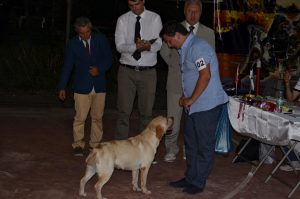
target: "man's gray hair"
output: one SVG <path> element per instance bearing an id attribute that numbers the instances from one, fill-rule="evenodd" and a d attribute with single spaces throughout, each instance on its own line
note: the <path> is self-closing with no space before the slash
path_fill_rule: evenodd
<path id="1" fill-rule="evenodd" d="M 202 10 L 202 1 L 200 0 L 185 0 L 184 9 L 185 12 L 186 10 L 186 8 L 190 5 L 195 5 L 199 6 L 201 12 Z"/>
<path id="2" fill-rule="evenodd" d="M 92 24 L 89 18 L 85 17 L 79 17 L 75 19 L 74 26 L 75 28 L 84 27 L 88 26 L 88 27 L 92 28 Z"/>

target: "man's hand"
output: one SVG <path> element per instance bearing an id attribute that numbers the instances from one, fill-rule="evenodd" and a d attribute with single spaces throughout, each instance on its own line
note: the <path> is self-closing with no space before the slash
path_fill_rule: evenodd
<path id="1" fill-rule="evenodd" d="M 58 95 L 59 100 L 64 101 L 65 101 L 66 97 L 66 93 L 65 90 L 59 90 Z"/>
<path id="2" fill-rule="evenodd" d="M 138 38 L 136 42 L 136 47 L 139 51 L 143 52 L 141 51 L 150 51 L 151 47 L 151 45 L 149 41 L 143 40 L 142 40 Z"/>
<path id="3" fill-rule="evenodd" d="M 285 84 L 289 84 L 289 83 L 291 79 L 291 75 L 290 71 L 286 71 L 284 75 L 284 78 Z"/>
<path id="4" fill-rule="evenodd" d="M 186 113 L 188 111 L 190 107 L 193 103 L 193 101 L 189 98 L 185 98 L 183 95 L 179 100 L 179 105 L 183 106 Z"/>
<path id="5" fill-rule="evenodd" d="M 95 66 L 90 66 L 90 67 L 89 71 L 90 75 L 94 77 L 94 76 L 98 76 L 99 74 L 98 68 Z"/>

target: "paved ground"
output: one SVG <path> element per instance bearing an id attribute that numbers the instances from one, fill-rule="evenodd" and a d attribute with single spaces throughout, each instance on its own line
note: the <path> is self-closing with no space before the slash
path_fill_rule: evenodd
<path id="1" fill-rule="evenodd" d="M 73 108 L 69 106 L 61 106 L 57 104 L 43 104 L 39 106 L 29 106 L 33 103 L 19 105 L 7 102 L 0 104 L 0 122 L 1 126 L 0 135 L 0 198 L 11 199 L 69 199 L 80 198 L 78 194 L 79 180 L 83 176 L 85 167 L 84 157 L 74 157 L 71 152 Z M 153 193 L 148 196 L 131 191 L 131 173 L 127 171 L 116 170 L 108 183 L 103 187 L 103 195 L 110 199 L 119 198 L 147 198 L 182 199 L 191 198 L 214 199 L 227 199 L 231 198 L 242 199 L 286 198 L 291 189 L 273 178 L 266 185 L 264 181 L 274 165 L 264 165 L 254 177 L 247 176 L 253 167 L 246 163 L 231 163 L 234 153 L 230 153 L 227 157 L 216 155 L 214 169 L 207 183 L 207 187 L 203 193 L 193 196 L 189 196 L 176 189 L 169 187 L 168 182 L 181 178 L 185 168 L 185 163 L 180 152 L 176 163 L 166 163 L 162 161 L 165 149 L 161 143 L 157 155 L 159 164 L 151 166 L 148 181 L 148 187 Z M 112 140 L 116 118 L 116 112 L 113 108 L 104 113 L 104 140 Z M 300 176 L 293 173 L 279 171 L 278 175 L 293 185 L 299 180 Z M 96 176 L 86 186 L 88 195 L 87 199 L 96 197 L 93 187 L 96 181 Z M 131 136 L 136 133 L 138 118 L 135 111 L 131 119 Z M 295 193 L 293 198 L 300 198 L 300 189 Z M 165 113 L 165 111 L 155 111 L 156 115 Z M 235 139 L 239 139 L 238 135 L 234 135 Z M 182 136 L 179 143 L 182 144 Z"/>

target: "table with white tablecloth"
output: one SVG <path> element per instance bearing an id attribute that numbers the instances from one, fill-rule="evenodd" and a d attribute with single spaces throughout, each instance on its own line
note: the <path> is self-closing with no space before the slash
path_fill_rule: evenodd
<path id="1" fill-rule="evenodd" d="M 287 114 L 270 112 L 265 111 L 256 107 L 245 104 L 240 101 L 239 98 L 229 97 L 228 109 L 229 117 L 232 126 L 235 131 L 244 135 L 250 136 L 263 142 L 268 144 L 275 145 L 279 145 L 283 146 L 288 144 L 290 140 L 300 141 L 300 117 L 293 117 Z"/>
<path id="2" fill-rule="evenodd" d="M 259 108 L 250 105 L 245 103 L 238 97 L 229 97 L 228 110 L 229 119 L 232 126 L 235 131 L 240 134 L 249 138 L 247 143 L 245 145 L 249 143 L 250 139 L 255 139 L 263 143 L 271 145 L 274 147 L 277 146 L 282 146 L 291 145 L 293 149 L 299 150 L 300 146 L 299 141 L 300 143 L 300 118 L 290 113 L 289 114 L 265 111 Z M 263 162 L 271 152 L 271 149 L 264 159 L 258 164 L 257 169 L 261 166 Z M 300 180 L 299 182 L 293 189 L 289 196 L 291 196 L 300 184 Z M 274 174 L 284 159 L 282 159 L 271 174 Z M 284 157 L 286 158 L 291 149 Z M 245 147 L 241 149 L 242 151 Z"/>

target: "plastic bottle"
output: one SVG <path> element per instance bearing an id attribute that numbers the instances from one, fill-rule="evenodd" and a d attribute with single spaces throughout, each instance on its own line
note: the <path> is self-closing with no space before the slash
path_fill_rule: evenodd
<path id="1" fill-rule="evenodd" d="M 284 100 L 284 92 L 283 91 L 279 91 L 278 96 L 276 103 L 276 112 L 282 112 L 282 108 Z"/>

